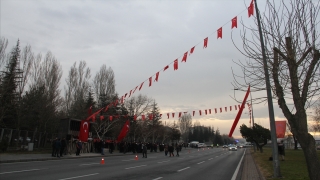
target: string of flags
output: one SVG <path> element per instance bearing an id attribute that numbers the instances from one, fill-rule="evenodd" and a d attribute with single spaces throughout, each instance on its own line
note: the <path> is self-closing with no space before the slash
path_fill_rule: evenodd
<path id="1" fill-rule="evenodd" d="M 143 86 L 145 81 L 139 85 L 129 91 L 129 96 L 126 92 L 118 101 L 118 99 L 108 105 L 104 108 L 99 109 L 98 111 L 88 117 L 86 120 L 90 120 L 91 118 L 94 122 L 95 120 L 95 116 L 103 110 L 105 111 L 109 108 L 108 107 L 112 105 L 116 106 L 119 100 L 121 104 L 123 104 L 126 97 L 130 98 L 132 94 L 134 94 L 135 93 L 137 89 L 141 90 Z M 187 62 L 187 57 L 194 53 L 196 45 L 190 49 L 190 51 L 185 52 L 182 57 L 181 62 Z M 179 57 L 172 62 L 164 67 L 163 72 L 169 69 L 169 64 L 170 66 L 173 62 L 173 71 L 178 70 L 178 66 L 179 62 L 178 61 Z M 153 80 L 153 76 L 149 77 L 146 81 L 149 81 L 149 87 L 151 87 L 153 82 L 158 82 L 160 73 L 160 69 L 155 75 L 154 81 Z M 247 9 L 249 18 L 254 15 L 254 0 L 251 0 L 251 2 Z M 237 22 L 237 16 L 235 16 L 235 17 L 231 19 L 231 29 L 236 28 L 238 27 Z M 221 38 L 222 40 L 223 30 L 223 26 L 217 29 L 217 39 Z M 203 41 L 203 49 L 208 47 L 209 37 L 205 37 Z M 222 112 L 222 108 L 218 109 L 214 108 L 216 114 L 219 109 L 221 113 Z M 201 117 L 202 112 L 200 109 L 199 113 Z M 225 107 L 225 111 L 227 111 L 227 107 Z M 209 111 L 205 110 L 204 112 L 206 113 Z M 193 116 L 195 113 L 195 111 L 193 111 Z M 231 105 L 230 107 L 230 112 L 231 110 Z M 210 111 L 211 113 L 211 109 L 209 109 Z"/>
<path id="2" fill-rule="evenodd" d="M 195 116 L 197 112 L 200 116 L 202 116 L 204 112 L 204 115 L 207 115 L 221 113 L 231 111 L 234 109 L 236 111 L 240 109 L 241 107 L 240 105 L 233 105 L 235 106 L 230 106 L 222 108 L 223 107 L 219 108 L 201 110 L 195 111 L 197 110 L 192 111 L 192 116 Z M 133 119 L 134 120 L 140 119 L 143 120 L 152 120 L 155 118 L 156 114 L 154 114 L 150 113 L 150 114 L 135 115 L 131 116 Z M 99 117 L 101 122 L 102 121 L 106 119 L 107 120 L 113 121 L 111 120 L 117 119 L 121 117 L 127 118 L 130 116 L 127 114 L 125 115 L 106 115 L 108 116 L 100 115 Z M 177 115 L 176 117 L 180 118 L 182 115 L 187 113 L 189 112 L 183 112 L 175 113 L 177 112 L 173 112 L 169 113 L 165 113 L 159 114 L 159 117 L 165 116 L 168 118 L 166 119 L 175 118 L 176 113 Z M 96 119 L 96 117 L 102 111 L 97 111 L 98 113 L 93 114 L 90 118 L 94 123 Z M 247 104 L 249 111 L 250 113 L 251 111 L 251 106 L 248 102 Z M 250 116 L 250 122 L 251 120 L 251 114 Z M 243 107 L 244 109 L 245 107 L 245 106 Z"/>

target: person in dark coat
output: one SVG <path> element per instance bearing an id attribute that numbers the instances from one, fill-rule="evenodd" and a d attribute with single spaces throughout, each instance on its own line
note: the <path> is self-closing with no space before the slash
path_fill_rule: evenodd
<path id="1" fill-rule="evenodd" d="M 60 157 L 63 157 L 63 155 L 66 155 L 65 149 L 66 150 L 67 143 L 65 138 L 64 137 L 61 141 Z"/>
<path id="2" fill-rule="evenodd" d="M 61 143 L 60 138 L 58 138 L 55 143 L 55 155 L 56 157 L 60 158 Z"/>
<path id="3" fill-rule="evenodd" d="M 143 144 L 142 146 L 142 150 L 143 158 L 147 158 L 147 148 L 146 144 Z"/>
<path id="4" fill-rule="evenodd" d="M 76 155 L 76 156 L 80 156 L 80 152 L 82 148 L 82 143 L 80 139 L 76 144 L 76 150 L 77 148 Z"/>
<path id="5" fill-rule="evenodd" d="M 57 140 L 57 138 L 55 138 L 52 142 L 52 157 L 55 157 L 55 143 Z"/>
<path id="6" fill-rule="evenodd" d="M 282 161 L 286 160 L 285 159 L 284 156 L 285 158 L 285 149 L 284 144 L 282 139 L 279 144 L 278 142 L 278 152 L 281 157 Z"/>
<path id="7" fill-rule="evenodd" d="M 109 153 L 112 154 L 114 149 L 114 143 L 111 141 L 109 144 Z"/>
<path id="8" fill-rule="evenodd" d="M 173 154 L 174 150 L 174 145 L 172 144 L 168 147 L 169 153 L 170 158 L 172 155 L 174 158 L 174 152 Z"/>
<path id="9" fill-rule="evenodd" d="M 104 153 L 105 141 L 102 139 L 100 139 L 100 147 L 101 155 L 104 155 Z"/>
<path id="10" fill-rule="evenodd" d="M 179 157 L 179 153 L 180 149 L 178 144 L 176 144 L 176 156 Z"/>

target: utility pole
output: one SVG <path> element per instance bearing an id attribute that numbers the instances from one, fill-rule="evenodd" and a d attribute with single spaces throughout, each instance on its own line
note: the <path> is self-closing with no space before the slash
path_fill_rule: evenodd
<path id="1" fill-rule="evenodd" d="M 274 177 L 281 177 L 280 170 L 280 166 L 278 156 L 278 150 L 276 134 L 275 127 L 275 122 L 273 105 L 272 98 L 270 82 L 267 64 L 265 49 L 262 31 L 261 28 L 260 16 L 259 11 L 257 5 L 257 0 L 254 0 L 255 4 L 255 9 L 257 16 L 257 20 L 259 32 L 261 47 L 262 54 L 263 58 L 263 62 L 265 75 L 266 86 L 267 94 L 268 105 L 270 122 L 271 133 L 272 149 L 273 161 Z"/>

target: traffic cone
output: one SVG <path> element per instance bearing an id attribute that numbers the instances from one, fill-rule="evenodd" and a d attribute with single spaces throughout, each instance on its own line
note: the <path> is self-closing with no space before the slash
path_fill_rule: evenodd
<path id="1" fill-rule="evenodd" d="M 136 160 L 138 160 L 138 156 L 136 154 L 135 159 Z"/>
<path id="2" fill-rule="evenodd" d="M 103 157 L 100 163 L 101 164 L 105 164 L 104 158 Z"/>

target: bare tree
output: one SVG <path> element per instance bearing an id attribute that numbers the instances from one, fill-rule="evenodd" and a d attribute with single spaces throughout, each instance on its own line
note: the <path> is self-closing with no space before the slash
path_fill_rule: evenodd
<path id="1" fill-rule="evenodd" d="M 6 62 L 7 57 L 6 54 L 6 49 L 8 45 L 8 40 L 4 38 L 0 38 L 0 71 L 3 71 L 3 69 L 7 63 Z M 1 78 L 0 81 L 1 83 Z"/>
<path id="2" fill-rule="evenodd" d="M 311 131 L 315 133 L 314 134 L 320 133 L 320 101 L 318 101 L 318 102 L 314 107 L 314 111 L 315 115 L 312 116 L 312 120 Z"/>
<path id="3" fill-rule="evenodd" d="M 106 65 L 102 65 L 99 72 L 96 75 L 93 82 L 93 87 L 96 97 L 96 102 L 100 105 L 104 103 L 100 101 L 102 101 L 104 99 L 100 97 L 106 96 L 106 99 L 110 99 L 111 97 L 115 95 L 115 80 L 114 73 L 111 67 L 110 67 L 107 69 Z"/>
<path id="4" fill-rule="evenodd" d="M 66 79 L 67 87 L 65 87 L 65 106 L 66 112 L 69 117 L 72 116 L 75 118 L 85 118 L 86 116 L 84 104 L 85 105 L 86 94 L 89 92 L 90 85 L 89 81 L 91 77 L 90 70 L 90 68 L 86 67 L 86 62 L 81 60 L 77 68 L 77 62 L 74 63 L 69 72 L 68 78 Z"/>
<path id="5" fill-rule="evenodd" d="M 271 75 L 270 79 L 274 96 L 272 97 L 277 100 L 278 104 L 289 123 L 293 134 L 297 139 L 303 149 L 308 168 L 308 171 L 310 179 L 320 179 L 320 162 L 316 151 L 314 138 L 308 131 L 306 110 L 316 101 L 312 100 L 320 95 L 319 86 L 320 79 L 319 68 L 320 63 L 319 59 L 320 55 L 319 50 L 319 19 L 320 2 L 311 0 L 284 0 L 280 1 L 267 0 L 265 11 L 262 15 L 262 30 L 266 46 L 265 48 L 268 61 L 268 69 Z M 241 33 L 243 50 L 238 49 L 249 59 L 244 63 L 240 61 L 235 63 L 241 67 L 243 75 L 234 75 L 235 79 L 234 86 L 239 89 L 246 87 L 250 84 L 253 90 L 257 89 L 261 89 L 265 87 L 265 80 L 259 35 L 256 27 L 248 27 L 244 25 L 244 34 Z M 287 101 L 293 102 L 293 109 L 288 106 Z M 244 83 L 238 81 L 239 77 Z M 250 32 L 249 36 L 246 31 Z"/>
<path id="6" fill-rule="evenodd" d="M 178 126 L 184 141 L 187 142 L 188 137 L 190 129 L 192 126 L 192 118 L 190 114 L 184 114 L 179 118 L 178 122 Z"/>

